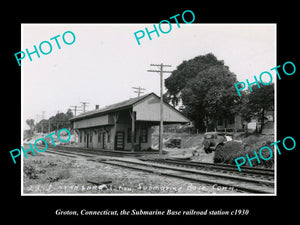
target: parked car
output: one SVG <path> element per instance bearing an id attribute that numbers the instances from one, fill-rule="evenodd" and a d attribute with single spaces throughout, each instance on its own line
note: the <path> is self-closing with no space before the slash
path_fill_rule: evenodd
<path id="1" fill-rule="evenodd" d="M 170 140 L 166 141 L 165 146 L 168 148 L 181 148 L 181 139 L 175 138 L 171 138 L 173 139 L 168 139 Z"/>
<path id="2" fill-rule="evenodd" d="M 215 151 L 223 146 L 226 142 L 231 141 L 232 141 L 232 138 L 227 133 L 223 132 L 208 132 L 204 134 L 204 142 L 203 140 L 204 149 L 205 153 L 210 154 L 208 153 L 212 153 L 212 151 Z"/>

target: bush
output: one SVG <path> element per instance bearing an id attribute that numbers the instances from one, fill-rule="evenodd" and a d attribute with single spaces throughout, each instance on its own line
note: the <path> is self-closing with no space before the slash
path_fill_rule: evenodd
<path id="1" fill-rule="evenodd" d="M 31 165 L 25 164 L 24 167 L 24 174 L 28 177 L 30 178 L 28 179 L 37 179 L 38 177 L 38 171 Z"/>
<path id="2" fill-rule="evenodd" d="M 58 181 L 62 179 L 67 179 L 71 177 L 71 175 L 69 169 L 65 169 L 60 171 L 59 171 L 55 174 L 57 175 L 51 176 L 50 176 L 46 179 L 50 182 L 54 182 Z"/>
<path id="3" fill-rule="evenodd" d="M 274 164 L 274 148 L 269 145 L 274 142 L 274 136 L 262 136 L 252 135 L 242 139 L 242 143 L 238 142 L 234 142 L 234 141 L 226 143 L 222 148 L 216 150 L 214 157 L 214 163 L 224 163 L 234 165 L 236 166 L 235 159 L 239 157 L 246 157 L 247 153 L 250 159 L 255 156 L 254 151 L 259 155 L 259 151 L 262 147 L 267 146 L 271 148 L 273 153 L 271 158 L 267 161 L 260 158 L 260 164 L 255 159 L 251 161 L 252 166 L 256 166 L 260 165 L 267 168 L 272 168 Z M 262 151 L 262 155 L 265 159 L 270 157 L 270 152 L 267 150 Z M 250 166 L 250 165 L 247 159 L 245 165 Z"/>
<path id="4" fill-rule="evenodd" d="M 239 155 L 243 147 L 242 143 L 232 141 L 225 144 L 222 148 L 218 148 L 215 153 L 214 158 L 214 163 L 220 163 L 233 164 L 234 163 L 234 159 Z M 232 162 L 233 159 L 233 163 Z"/>

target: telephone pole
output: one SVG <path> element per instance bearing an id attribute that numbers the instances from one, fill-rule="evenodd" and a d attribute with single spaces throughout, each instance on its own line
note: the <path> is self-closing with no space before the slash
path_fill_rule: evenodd
<path id="1" fill-rule="evenodd" d="M 145 93 L 141 91 L 143 90 L 147 90 L 146 89 L 139 87 L 132 87 L 132 89 L 136 89 L 137 90 L 133 92 L 138 93 L 138 98 L 140 95 L 141 94 Z"/>
<path id="2" fill-rule="evenodd" d="M 44 120 L 45 112 L 47 111 L 42 111 L 42 120 Z"/>
<path id="3" fill-rule="evenodd" d="M 45 121 L 43 121 L 44 119 L 45 111 L 42 111 L 42 125 L 41 123 L 42 127 L 42 133 L 44 133 L 44 125 Z"/>
<path id="4" fill-rule="evenodd" d="M 150 66 L 158 66 L 159 68 L 159 70 L 147 70 L 147 72 L 159 72 L 160 74 L 160 118 L 159 135 L 159 154 L 162 155 L 163 139 L 163 74 L 166 73 L 172 73 L 172 71 L 164 71 L 163 68 L 166 67 L 171 67 L 171 65 L 165 65 L 161 63 L 162 64 L 150 64 Z"/>
<path id="5" fill-rule="evenodd" d="M 80 106 L 69 106 L 73 109 L 70 110 L 74 110 L 74 116 L 76 116 L 76 112 L 82 110 L 78 108 L 82 107 Z"/>
<path id="6" fill-rule="evenodd" d="M 37 125 L 39 121 L 38 122 L 39 116 L 42 116 L 37 114 L 36 115 L 36 120 L 35 125 L 36 125 L 34 129 L 35 129 L 35 133 L 36 132 L 38 131 L 37 126 Z"/>
<path id="7" fill-rule="evenodd" d="M 50 117 L 48 120 L 48 132 L 50 135 L 50 125 L 51 127 L 50 121 Z"/>
<path id="8" fill-rule="evenodd" d="M 88 106 L 86 105 L 90 103 L 87 102 L 81 102 L 83 105 L 83 113 L 85 113 L 85 107 Z"/>

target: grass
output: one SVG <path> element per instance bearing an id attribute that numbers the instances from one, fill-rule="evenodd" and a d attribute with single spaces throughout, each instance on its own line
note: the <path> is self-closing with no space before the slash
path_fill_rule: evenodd
<path id="1" fill-rule="evenodd" d="M 179 179 L 167 177 L 163 177 L 158 174 L 142 172 L 115 166 L 108 165 L 100 162 L 104 157 L 100 157 L 94 161 L 83 159 L 85 158 L 71 158 L 44 153 L 35 156 L 31 156 L 24 160 L 23 186 L 23 194 L 30 194 L 101 194 L 178 194 L 182 193 L 193 194 L 203 194 L 232 193 L 232 190 L 217 190 L 211 185 L 206 185 Z M 103 184 L 103 181 L 109 181 L 112 183 L 107 183 Z"/>

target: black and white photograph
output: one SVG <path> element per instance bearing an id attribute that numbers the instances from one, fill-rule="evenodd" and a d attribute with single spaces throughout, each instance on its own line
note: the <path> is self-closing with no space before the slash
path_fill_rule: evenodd
<path id="1" fill-rule="evenodd" d="M 276 152 L 275 145 L 259 153 L 259 149 L 276 141 L 276 126 L 275 81 L 268 74 L 259 76 L 264 71 L 269 71 L 276 66 L 276 24 L 179 24 L 166 22 L 159 27 L 152 24 L 22 24 L 22 49 L 26 49 L 24 59 L 19 59 L 22 66 L 22 105 L 23 147 L 26 153 L 22 155 L 22 195 L 29 195 L 272 195 L 276 194 Z M 137 42 L 139 35 L 133 35 L 137 32 L 147 33 L 152 40 L 145 36 Z M 257 74 L 257 83 L 252 74 Z M 170 30 L 168 34 L 160 32 Z M 249 88 L 245 88 L 246 79 Z M 238 82 L 244 82 L 240 88 Z"/>
<path id="2" fill-rule="evenodd" d="M 99 2 L 79 2 L 41 3 L 26 2 L 26 7 L 16 4 L 5 12 L 3 35 L 3 69 L 2 107 L 4 124 L 2 137 L 3 149 L 3 176 L 1 180 L 3 189 L 4 220 L 13 223 L 22 218 L 22 223 L 77 224 L 151 223 L 156 224 L 271 224 L 283 219 L 291 221 L 297 218 L 296 196 L 298 191 L 297 176 L 299 161 L 297 149 L 297 51 L 296 6 L 289 2 L 271 3 L 242 2 L 241 3 L 215 2 L 198 2 L 193 7 L 184 3 L 158 4 L 151 2 L 113 2 L 113 7 Z"/>

